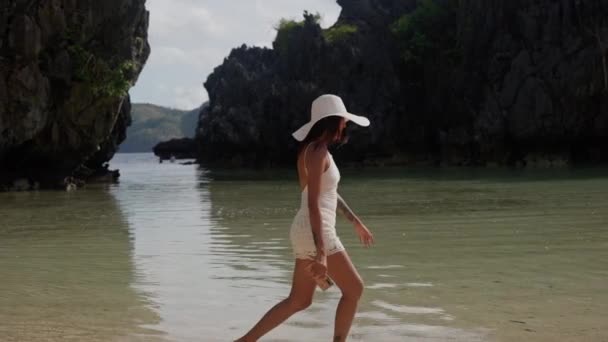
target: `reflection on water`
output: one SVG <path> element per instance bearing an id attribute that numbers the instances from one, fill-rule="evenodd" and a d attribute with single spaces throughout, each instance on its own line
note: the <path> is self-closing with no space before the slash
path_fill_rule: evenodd
<path id="1" fill-rule="evenodd" d="M 161 336 L 158 332 L 144 328 L 143 324 L 154 324 L 158 322 L 158 315 L 148 307 L 144 297 L 131 286 L 138 276 L 133 268 L 131 235 L 122 212 L 106 189 L 92 188 L 79 192 L 0 193 L 0 341 L 155 341 Z"/>
<path id="2" fill-rule="evenodd" d="M 91 188 L 73 193 L 0 194 L 0 335 L 11 341 L 83 340 L 90 341 L 228 341 L 247 331 L 266 310 L 288 294 L 293 264 L 288 229 L 299 205 L 299 190 L 293 171 L 208 173 L 191 166 L 157 162 L 151 155 L 118 155 L 111 166 L 121 168 L 121 184 L 107 188 Z M 349 225 L 340 217 L 337 230 L 367 285 L 352 331 L 352 341 L 607 341 L 608 335 L 603 327 L 608 301 L 608 178 L 605 171 L 561 171 L 557 174 L 467 170 L 454 172 L 388 169 L 379 171 L 344 170 L 340 191 L 375 234 L 377 245 L 369 250 L 361 247 Z M 267 341 L 298 341 L 329 340 L 340 291 L 334 288 L 325 293 L 318 291 L 312 308 L 294 316 L 263 340 Z"/>

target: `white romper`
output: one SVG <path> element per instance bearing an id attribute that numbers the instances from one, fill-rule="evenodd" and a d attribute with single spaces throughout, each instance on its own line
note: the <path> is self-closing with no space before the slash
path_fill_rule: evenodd
<path id="1" fill-rule="evenodd" d="M 337 198 L 337 189 L 340 178 L 340 174 L 331 154 L 328 152 L 330 164 L 329 167 L 321 176 L 321 188 L 319 202 L 322 224 L 321 231 L 322 231 L 325 250 L 327 256 L 345 250 L 337 234 L 335 228 L 336 220 Z M 292 223 L 290 231 L 290 238 L 295 258 L 300 259 L 312 259 L 316 254 L 316 248 L 313 238 L 308 207 L 308 189 L 307 185 L 301 193 L 301 205 Z M 306 158 L 307 146 L 305 151 L 304 158 Z"/>

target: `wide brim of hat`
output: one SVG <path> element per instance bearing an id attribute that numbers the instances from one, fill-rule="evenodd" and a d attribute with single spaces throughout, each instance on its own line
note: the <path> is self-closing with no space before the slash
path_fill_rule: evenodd
<path id="1" fill-rule="evenodd" d="M 311 121 L 305 124 L 292 134 L 292 135 L 296 140 L 301 141 L 305 139 L 309 132 L 316 122 L 323 118 L 331 116 L 339 116 L 343 117 L 349 121 L 351 121 L 360 126 L 366 127 L 370 125 L 370 120 L 366 117 L 346 112 L 340 113 L 334 113 L 323 116 L 314 121 Z"/>

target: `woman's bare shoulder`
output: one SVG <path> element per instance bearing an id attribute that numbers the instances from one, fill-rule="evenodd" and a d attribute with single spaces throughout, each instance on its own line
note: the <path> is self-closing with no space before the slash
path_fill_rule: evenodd
<path id="1" fill-rule="evenodd" d="M 325 144 L 321 144 L 315 143 L 314 142 L 309 145 L 308 151 L 308 155 L 311 155 L 317 157 L 324 157 L 328 152 L 327 146 Z"/>
<path id="2" fill-rule="evenodd" d="M 323 172 L 325 168 L 327 154 L 328 154 L 327 146 L 320 144 L 315 144 L 314 146 L 310 146 L 309 150 L 307 154 L 305 162 L 308 170 L 319 170 Z"/>

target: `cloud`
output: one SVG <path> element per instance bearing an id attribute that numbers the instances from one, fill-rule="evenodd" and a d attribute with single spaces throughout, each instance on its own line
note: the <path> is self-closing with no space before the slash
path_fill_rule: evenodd
<path id="1" fill-rule="evenodd" d="M 209 98 L 202 84 L 217 65 L 221 64 L 232 48 L 242 45 L 270 46 L 276 34 L 274 27 L 281 18 L 300 19 L 304 10 L 322 13 L 322 26 L 327 27 L 334 23 L 337 18 L 340 9 L 334 0 L 316 0 L 298 1 L 276 0 L 232 0 L 228 1 L 210 0 L 147 0 L 147 7 L 150 12 L 149 40 L 152 50 L 151 55 L 136 85 L 131 91 L 132 101 L 137 102 L 147 102 L 184 109 L 193 109 Z M 159 85 L 165 87 L 164 91 L 159 89 Z"/>
<path id="2" fill-rule="evenodd" d="M 222 23 L 216 20 L 209 10 L 204 7 L 194 5 L 189 7 L 186 1 L 175 0 L 171 1 L 163 0 L 148 1 L 148 8 L 151 14 L 151 22 L 149 30 L 150 36 L 156 38 L 162 43 L 178 40 L 179 41 L 187 40 L 193 36 L 217 36 L 222 34 L 225 28 Z"/>
<path id="3" fill-rule="evenodd" d="M 171 69 L 165 69 L 169 67 L 176 71 L 180 70 L 186 67 L 190 68 L 190 72 L 199 73 L 206 71 L 209 64 L 219 64 L 223 58 L 224 49 L 211 48 L 207 49 L 201 47 L 191 48 L 183 48 L 172 46 L 161 46 L 155 49 L 155 53 L 150 56 L 146 68 L 163 68 L 165 72 L 171 72 Z"/>
<path id="4" fill-rule="evenodd" d="M 190 88 L 186 88 L 177 86 L 173 91 L 175 95 L 175 104 L 177 108 L 186 109 L 193 109 L 198 107 L 202 104 L 201 97 L 203 91 L 202 87 Z"/>
<path id="5" fill-rule="evenodd" d="M 155 50 L 155 54 L 152 55 L 153 60 L 149 63 L 167 64 L 182 63 L 187 62 L 191 64 L 192 60 L 189 54 L 181 48 L 169 46 L 161 46 Z"/>

